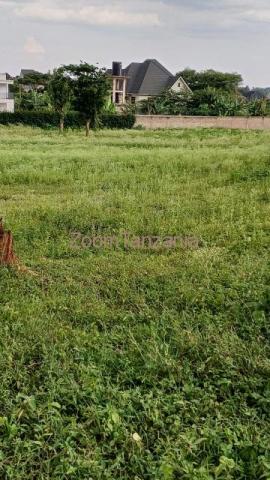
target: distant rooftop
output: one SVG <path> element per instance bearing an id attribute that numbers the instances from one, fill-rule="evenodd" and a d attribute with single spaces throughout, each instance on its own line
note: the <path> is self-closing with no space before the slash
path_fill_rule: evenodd
<path id="1" fill-rule="evenodd" d="M 8 73 L 4 72 L 5 73 L 0 73 L 0 78 L 7 80 L 11 80 L 13 79 Z"/>
<path id="2" fill-rule="evenodd" d="M 20 78 L 24 78 L 25 76 L 39 74 L 41 73 L 32 69 L 22 69 L 20 73 Z"/>

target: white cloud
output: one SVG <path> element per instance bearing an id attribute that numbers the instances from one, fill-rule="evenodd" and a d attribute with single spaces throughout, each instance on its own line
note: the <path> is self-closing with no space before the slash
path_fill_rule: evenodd
<path id="1" fill-rule="evenodd" d="M 158 15 L 155 11 L 149 12 L 139 12 L 135 10 L 127 10 L 125 7 L 118 4 L 108 6 L 104 5 L 103 6 L 71 3 L 70 5 L 59 2 L 53 4 L 42 1 L 39 2 L 22 4 L 15 9 L 15 13 L 21 17 L 49 21 L 71 23 L 78 23 L 101 26 L 156 26 L 160 25 L 160 20 Z"/>
<path id="2" fill-rule="evenodd" d="M 262 26 L 263 23 L 270 23 L 270 13 L 269 0 L 229 0 L 161 0 L 158 9 L 161 20 L 169 29 L 173 28 L 177 28 L 185 32 L 190 36 L 194 34 L 199 35 L 218 34 L 242 33 L 254 32 L 254 28 Z"/>
<path id="3" fill-rule="evenodd" d="M 45 50 L 43 46 L 33 37 L 28 37 L 24 45 L 24 52 L 28 53 L 26 54 L 36 55 L 45 53 Z"/>
<path id="4" fill-rule="evenodd" d="M 11 2 L 3 0 L 0 0 L 0 9 L 3 8 L 7 8 L 12 6 Z"/>
<path id="5" fill-rule="evenodd" d="M 258 10 L 252 9 L 245 12 L 245 15 L 248 20 L 260 22 L 270 22 L 270 8 L 263 10 Z"/>
<path id="6" fill-rule="evenodd" d="M 172 71 L 178 71 L 186 66 L 198 69 L 214 68 L 229 71 L 239 71 L 251 85 L 269 86 L 270 68 L 266 61 L 270 39 L 270 0 L 0 0 L 0 65 L 15 74 L 24 64 L 41 71 L 45 71 L 63 63 L 76 63 L 82 58 L 92 63 L 101 62 L 102 65 L 109 65 L 115 54 L 127 64 L 131 61 L 139 61 L 145 58 L 157 58 Z M 23 53 L 21 43 L 29 35 L 46 40 L 46 55 Z M 36 52 L 41 50 L 31 43 L 26 49 Z M 105 30 L 110 29 L 109 37 Z"/>
<path id="7" fill-rule="evenodd" d="M 261 24 L 270 21 L 270 15 L 269 0 L 219 0 L 35 0 L 0 0 L 0 9 L 8 6 L 18 17 L 35 20 L 50 22 L 72 24 L 82 24 L 94 26 L 137 27 L 154 27 L 163 25 L 169 28 L 183 29 L 189 34 L 193 31 L 208 32 L 215 31 L 219 28 L 223 30 L 236 29 L 240 27 L 247 28 L 255 23 Z"/>
<path id="8" fill-rule="evenodd" d="M 220 0 L 86 0 L 0 0 L 0 6 L 10 6 L 10 10 L 18 17 L 37 21 L 105 27 L 152 27 L 165 26 L 170 33 L 172 29 L 184 31 L 189 35 L 196 34 L 214 34 L 219 30 L 228 34 L 231 28 L 236 32 L 243 29 L 248 31 L 254 29 L 254 24 L 262 25 L 263 23 L 270 22 L 269 0 Z"/>

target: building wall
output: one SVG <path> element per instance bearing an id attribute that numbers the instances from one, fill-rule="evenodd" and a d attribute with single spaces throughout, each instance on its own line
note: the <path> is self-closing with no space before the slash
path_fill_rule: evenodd
<path id="1" fill-rule="evenodd" d="M 172 91 L 178 93 L 185 93 L 189 90 L 188 89 L 185 83 L 179 78 L 171 88 Z"/>
<path id="2" fill-rule="evenodd" d="M 0 112 L 14 112 L 14 101 L 11 97 L 10 92 L 10 87 L 13 83 L 13 81 L 7 79 L 7 74 L 0 73 Z"/>
<path id="3" fill-rule="evenodd" d="M 148 129 L 181 128 L 195 128 L 199 127 L 206 128 L 224 128 L 233 129 L 270 130 L 270 117 L 209 117 L 201 116 L 203 117 L 195 116 L 197 117 L 183 116 L 141 115 L 137 115 L 135 127 L 140 125 Z"/>
<path id="4" fill-rule="evenodd" d="M 7 92 L 7 88 L 6 83 L 0 83 L 0 99 L 2 96 L 6 96 Z"/>
<path id="5" fill-rule="evenodd" d="M 150 97 L 146 95 L 142 96 L 138 95 L 134 95 L 134 96 L 136 99 L 136 103 L 141 101 L 146 100 Z"/>
<path id="6" fill-rule="evenodd" d="M 118 105 L 124 105 L 126 102 L 127 82 L 127 78 L 123 76 L 113 76 L 111 77 L 112 81 L 112 95 L 111 99 L 113 104 Z"/>
<path id="7" fill-rule="evenodd" d="M 0 97 L 0 112 L 9 112 L 13 113 L 14 111 L 14 100 L 10 99 L 1 99 Z"/>

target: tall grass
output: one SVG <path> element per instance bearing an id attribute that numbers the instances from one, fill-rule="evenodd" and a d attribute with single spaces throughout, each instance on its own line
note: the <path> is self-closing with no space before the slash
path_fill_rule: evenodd
<path id="1" fill-rule="evenodd" d="M 270 134 L 266 132 L 249 132 L 214 130 L 95 132 L 87 141 L 79 131 L 61 136 L 57 133 L 18 127 L 0 127 L 0 214 L 14 234 L 17 255 L 37 276 L 20 273 L 13 269 L 0 268 L 0 385 L 0 478 L 11 480 L 83 480 L 270 479 L 270 432 L 269 428 L 270 384 L 269 340 L 270 332 L 269 244 L 270 222 Z M 200 239 L 200 249 L 159 250 L 71 248 L 70 231 L 121 236 L 125 231 L 137 235 L 191 235 Z"/>

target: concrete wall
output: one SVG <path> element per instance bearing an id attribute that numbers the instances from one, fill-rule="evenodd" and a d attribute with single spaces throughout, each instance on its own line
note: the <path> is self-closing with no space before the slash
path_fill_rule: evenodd
<path id="1" fill-rule="evenodd" d="M 136 126 L 140 125 L 148 129 L 177 128 L 194 128 L 198 127 L 213 128 L 224 128 L 233 129 L 270 130 L 270 117 L 213 117 L 197 116 L 193 117 L 189 116 L 169 116 L 155 115 L 151 116 L 145 115 L 136 115 Z"/>
<path id="2" fill-rule="evenodd" d="M 149 98 L 152 98 L 147 95 L 133 95 L 131 96 L 135 97 L 136 104 L 138 102 L 140 102 L 146 100 Z"/>
<path id="3" fill-rule="evenodd" d="M 14 100 L 12 99 L 7 99 L 5 100 L 0 98 L 0 112 L 9 112 L 13 113 L 14 111 Z"/>
<path id="4" fill-rule="evenodd" d="M 14 101 L 11 94 L 10 93 L 10 87 L 14 82 L 11 80 L 7 80 L 7 74 L 0 74 L 0 112 L 14 112 Z"/>

